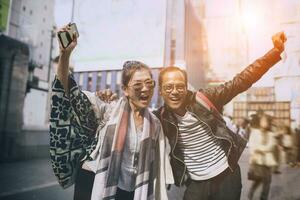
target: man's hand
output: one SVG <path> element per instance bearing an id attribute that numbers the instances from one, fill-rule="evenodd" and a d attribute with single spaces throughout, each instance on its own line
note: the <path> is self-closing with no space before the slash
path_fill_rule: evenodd
<path id="1" fill-rule="evenodd" d="M 272 39 L 274 47 L 277 49 L 281 52 L 285 51 L 284 50 L 284 44 L 287 40 L 287 38 L 284 32 L 279 32 L 272 36 Z"/>
<path id="2" fill-rule="evenodd" d="M 107 103 L 109 103 L 117 99 L 118 98 L 117 94 L 112 92 L 110 89 L 105 89 L 107 90 L 98 91 L 96 92 L 96 96 L 101 100 Z"/>
<path id="3" fill-rule="evenodd" d="M 60 42 L 59 41 L 59 45 L 60 53 L 63 54 L 70 55 L 74 48 L 76 47 L 77 43 L 77 37 L 75 33 L 73 33 L 73 40 L 70 45 L 66 48 L 63 48 Z M 65 26 L 58 30 L 57 34 L 61 32 L 64 32 L 70 30 L 70 26 L 69 24 Z"/>

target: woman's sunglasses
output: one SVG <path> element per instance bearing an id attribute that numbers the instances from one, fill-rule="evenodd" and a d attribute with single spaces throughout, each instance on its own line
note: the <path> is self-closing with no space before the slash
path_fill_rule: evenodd
<path id="1" fill-rule="evenodd" d="M 155 86 L 155 81 L 153 80 L 147 80 L 143 82 L 137 82 L 133 84 L 128 86 L 129 87 L 130 87 L 137 91 L 141 91 L 142 90 L 144 86 L 148 89 L 153 89 Z"/>

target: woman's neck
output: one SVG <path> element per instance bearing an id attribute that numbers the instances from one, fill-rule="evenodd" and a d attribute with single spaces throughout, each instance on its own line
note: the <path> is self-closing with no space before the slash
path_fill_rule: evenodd
<path id="1" fill-rule="evenodd" d="M 142 129 L 144 116 L 145 109 L 138 108 L 133 105 L 130 102 L 130 105 L 133 116 L 135 124 L 137 131 L 138 129 L 140 130 Z"/>

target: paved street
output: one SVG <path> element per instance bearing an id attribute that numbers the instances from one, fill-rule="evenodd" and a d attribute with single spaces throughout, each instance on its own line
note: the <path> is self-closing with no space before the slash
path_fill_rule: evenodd
<path id="1" fill-rule="evenodd" d="M 43 159 L 39 160 L 35 160 L 31 161 L 0 164 L 0 199 L 11 200 L 57 200 L 61 199 L 65 200 L 72 199 L 73 191 L 73 187 L 64 190 L 58 185 L 54 176 L 48 159 Z M 300 168 L 293 168 L 282 166 L 281 168 L 282 174 L 278 175 L 273 175 L 273 179 L 271 188 L 270 200 L 300 200 Z M 242 171 L 243 181 L 242 200 L 247 200 L 247 192 L 250 186 L 250 182 L 247 180 L 246 176 L 248 168 L 248 150 L 246 149 L 240 161 Z M 179 188 L 172 186 L 169 192 L 169 199 L 174 200 L 181 200 L 183 195 L 184 188 Z"/>

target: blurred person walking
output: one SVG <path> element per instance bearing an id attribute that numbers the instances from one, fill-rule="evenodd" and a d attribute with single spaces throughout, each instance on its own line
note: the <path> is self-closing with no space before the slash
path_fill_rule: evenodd
<path id="1" fill-rule="evenodd" d="M 273 167 L 273 173 L 276 174 L 281 174 L 280 167 L 283 161 L 283 150 L 282 141 L 283 134 L 282 127 L 278 126 L 276 126 L 275 130 L 274 128 L 275 138 L 277 142 L 276 148 L 274 150 L 274 156 L 277 163 L 277 165 Z"/>
<path id="2" fill-rule="evenodd" d="M 296 145 L 294 141 L 295 141 L 295 138 L 292 132 L 290 127 L 285 125 L 285 126 L 282 127 L 282 144 L 284 156 L 284 162 L 292 167 L 293 167 L 296 165 L 295 162 L 295 155 Z"/>
<path id="3" fill-rule="evenodd" d="M 296 158 L 297 166 L 300 167 L 300 126 L 299 124 L 297 128 L 295 128 L 296 146 L 297 144 Z"/>
<path id="4" fill-rule="evenodd" d="M 251 128 L 251 132 L 249 142 L 250 154 L 249 163 L 250 165 L 248 173 L 248 179 L 253 181 L 248 194 L 249 200 L 253 199 L 254 194 L 258 187 L 258 186 L 262 184 L 262 191 L 260 195 L 260 200 L 267 200 L 268 198 L 272 176 L 272 168 L 278 164 L 274 156 L 274 151 L 277 145 L 277 141 L 273 132 L 271 132 L 271 117 L 264 114 L 261 116 L 259 116 L 259 128 Z"/>
<path id="5" fill-rule="evenodd" d="M 249 119 L 245 118 L 244 118 L 240 121 L 239 122 L 237 128 L 237 133 L 245 139 L 248 140 L 250 135 L 250 126 L 249 122 L 250 123 Z"/>

